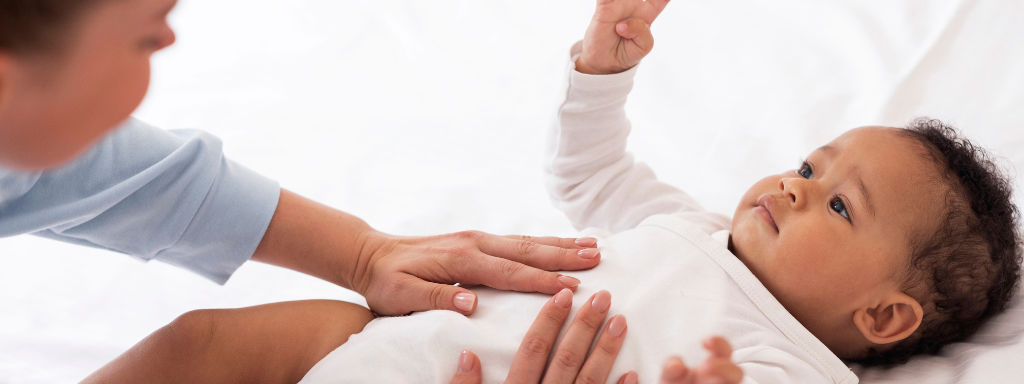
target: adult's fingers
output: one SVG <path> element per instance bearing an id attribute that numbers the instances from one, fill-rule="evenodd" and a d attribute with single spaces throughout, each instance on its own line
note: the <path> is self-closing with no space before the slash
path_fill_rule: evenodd
<path id="1" fill-rule="evenodd" d="M 561 340 L 556 350 L 543 382 L 548 383 L 565 383 L 574 382 L 583 365 L 589 349 L 597 332 L 604 320 L 610 306 L 611 296 L 608 291 L 602 290 L 591 297 L 589 301 L 580 308 L 570 326 Z"/>
<path id="2" fill-rule="evenodd" d="M 482 374 L 481 365 L 477 356 L 468 350 L 463 350 L 460 356 L 456 373 L 450 382 L 452 384 L 480 384 L 482 381 Z"/>
<path id="3" fill-rule="evenodd" d="M 539 238 L 520 236 L 501 237 L 497 236 L 487 236 L 480 238 L 479 242 L 480 250 L 487 254 L 549 271 L 558 270 L 579 270 L 592 268 L 600 262 L 598 249 L 591 247 L 583 248 L 575 244 L 575 239 L 547 238 Z"/>
<path id="4" fill-rule="evenodd" d="M 514 240 L 520 240 L 532 242 L 544 245 L 558 247 L 568 249 L 583 249 L 596 247 L 597 239 L 590 237 L 571 238 L 549 237 L 540 237 L 520 235 L 508 235 L 502 237 Z"/>
<path id="5" fill-rule="evenodd" d="M 617 382 L 617 384 L 638 384 L 638 374 L 634 371 L 630 371 L 623 375 Z"/>
<path id="6" fill-rule="evenodd" d="M 572 305 L 572 292 L 567 289 L 563 289 L 544 305 L 535 321 L 527 332 L 513 360 L 506 383 L 538 383 L 542 375 L 549 355 L 554 345 L 556 339 L 570 312 Z"/>
<path id="7" fill-rule="evenodd" d="M 624 315 L 618 315 L 613 317 L 609 320 L 594 349 L 589 356 L 583 366 L 577 378 L 577 382 L 590 383 L 599 383 L 606 382 L 618 353 L 622 345 L 627 329 L 626 319 Z"/>
<path id="8" fill-rule="evenodd" d="M 487 255 L 478 252 L 475 256 L 462 258 L 461 263 L 452 273 L 452 278 L 460 283 L 475 285 L 485 285 L 496 289 L 526 292 L 540 292 L 550 294 L 554 294 L 565 288 L 574 289 L 581 283 L 578 279 L 553 272 L 544 271 L 516 261 Z"/>

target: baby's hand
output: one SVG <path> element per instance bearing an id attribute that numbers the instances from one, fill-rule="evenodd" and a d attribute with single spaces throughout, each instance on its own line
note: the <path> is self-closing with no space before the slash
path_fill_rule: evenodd
<path id="1" fill-rule="evenodd" d="M 710 352 L 710 356 L 698 367 L 694 369 L 687 367 L 679 357 L 671 357 L 664 366 L 660 383 L 665 384 L 739 384 L 743 377 L 743 371 L 731 360 L 732 346 L 722 337 L 713 337 L 704 341 L 703 347 Z"/>
<path id="2" fill-rule="evenodd" d="M 593 74 L 610 74 L 624 71 L 638 64 L 653 48 L 653 37 L 649 29 L 650 25 L 666 6 L 670 0 L 598 0 L 596 11 L 585 35 L 582 52 L 576 62 L 576 70 L 582 73 Z"/>

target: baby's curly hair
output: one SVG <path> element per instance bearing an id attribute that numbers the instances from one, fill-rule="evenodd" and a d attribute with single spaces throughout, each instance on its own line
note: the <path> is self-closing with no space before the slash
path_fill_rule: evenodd
<path id="1" fill-rule="evenodd" d="M 886 349 L 880 350 L 873 348 L 859 362 L 866 365 L 889 365 L 903 363 L 915 354 L 936 354 L 944 345 L 965 339 L 977 331 L 987 319 L 1004 310 L 1019 283 L 1021 271 L 1021 235 L 1018 231 L 1019 213 L 1013 203 L 1010 181 L 1000 173 L 987 152 L 971 143 L 950 126 L 936 119 L 917 118 L 899 133 L 919 143 L 930 161 L 934 161 L 940 176 L 938 182 L 945 187 L 947 209 L 937 231 L 912 237 L 910 244 L 911 254 L 902 289 L 919 301 L 926 310 L 921 325 L 911 336 Z"/>

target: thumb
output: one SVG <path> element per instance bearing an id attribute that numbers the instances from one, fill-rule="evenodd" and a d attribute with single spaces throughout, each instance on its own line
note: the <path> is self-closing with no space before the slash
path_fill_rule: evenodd
<path id="1" fill-rule="evenodd" d="M 625 39 L 631 40 L 642 50 L 644 54 L 650 52 L 653 47 L 654 41 L 649 25 L 643 20 L 639 18 L 633 18 L 617 23 L 615 29 L 618 35 Z"/>
<path id="2" fill-rule="evenodd" d="M 450 384 L 480 384 L 482 381 L 482 377 L 481 366 L 478 357 L 469 350 L 463 350 L 460 356 L 456 373 L 450 382 Z"/>
<path id="3" fill-rule="evenodd" d="M 466 315 L 472 314 L 475 310 L 477 305 L 477 296 L 470 290 L 452 285 L 440 284 L 415 279 L 410 283 L 409 292 L 403 293 L 412 301 L 408 312 L 431 310 L 450 310 Z"/>

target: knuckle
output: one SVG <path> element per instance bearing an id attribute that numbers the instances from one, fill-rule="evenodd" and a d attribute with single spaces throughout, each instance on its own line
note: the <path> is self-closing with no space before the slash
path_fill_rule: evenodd
<path id="1" fill-rule="evenodd" d="M 557 368 L 568 371 L 568 370 L 572 370 L 573 372 L 581 366 L 583 362 L 583 355 L 569 349 L 564 349 L 557 352 L 552 362 Z"/>
<path id="2" fill-rule="evenodd" d="M 537 319 L 536 322 L 541 322 L 549 324 L 554 327 L 561 328 L 566 319 L 553 311 L 542 310 Z"/>
<path id="3" fill-rule="evenodd" d="M 589 316 L 585 316 L 579 321 L 575 322 L 572 326 L 578 329 L 581 329 L 590 335 L 595 335 L 597 332 L 603 321 L 603 316 L 595 312 L 589 314 Z"/>
<path id="4" fill-rule="evenodd" d="M 603 342 L 599 342 L 595 351 L 598 352 L 603 353 L 609 356 L 616 356 L 619 351 L 619 346 L 615 344 L 612 340 L 608 339 Z"/>
<path id="5" fill-rule="evenodd" d="M 449 308 L 446 292 L 446 286 L 439 285 L 435 285 L 430 289 L 429 298 L 431 304 L 433 308 Z"/>
<path id="6" fill-rule="evenodd" d="M 454 234 L 458 239 L 475 240 L 480 239 L 485 234 L 482 232 L 473 230 L 464 231 L 458 232 Z"/>
<path id="7" fill-rule="evenodd" d="M 516 245 L 516 249 L 517 253 L 521 256 L 527 256 L 537 251 L 539 244 L 529 241 L 519 241 Z"/>
<path id="8" fill-rule="evenodd" d="M 507 260 L 503 260 L 499 262 L 498 267 L 501 272 L 501 275 L 508 279 L 512 279 L 522 273 L 526 267 L 522 264 L 515 262 Z"/>
<path id="9" fill-rule="evenodd" d="M 559 253 L 562 261 L 573 261 L 582 260 L 578 253 L 580 251 L 573 249 L 562 249 Z"/>
<path id="10" fill-rule="evenodd" d="M 541 357 L 545 358 L 550 352 L 552 347 L 552 343 L 542 337 L 534 335 L 529 335 L 524 341 L 522 345 L 522 351 L 530 356 Z"/>

